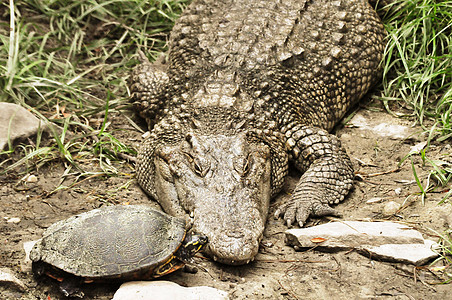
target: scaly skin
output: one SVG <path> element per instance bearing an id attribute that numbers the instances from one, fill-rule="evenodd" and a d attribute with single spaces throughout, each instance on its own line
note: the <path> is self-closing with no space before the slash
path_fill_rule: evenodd
<path id="1" fill-rule="evenodd" d="M 171 35 L 168 52 L 165 58 L 153 64 L 145 61 L 134 70 L 131 87 L 134 106 L 141 116 L 147 120 L 151 134 L 143 144 L 138 157 L 137 178 L 144 190 L 161 204 L 165 212 L 188 219 L 195 231 L 209 236 L 209 244 L 206 250 L 214 259 L 227 264 L 245 264 L 257 254 L 268 212 L 270 198 L 278 193 L 286 178 L 289 160 L 304 173 L 290 200 L 277 209 L 276 215 L 283 217 L 289 227 L 295 222 L 302 227 L 308 217 L 337 214 L 329 205 L 342 201 L 352 187 L 353 171 L 350 160 L 337 137 L 328 133 L 351 106 L 363 96 L 379 77 L 378 65 L 382 57 L 384 29 L 376 13 L 365 0 L 333 1 L 322 0 L 302 1 L 289 0 L 277 1 L 195 1 L 188 7 L 175 25 Z"/>

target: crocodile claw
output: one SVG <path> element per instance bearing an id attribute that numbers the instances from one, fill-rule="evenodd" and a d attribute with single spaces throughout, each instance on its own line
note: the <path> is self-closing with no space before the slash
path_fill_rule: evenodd
<path id="1" fill-rule="evenodd" d="M 290 200 L 283 204 L 278 208 L 274 214 L 275 218 L 283 217 L 283 218 L 286 223 L 288 228 L 291 228 L 293 223 L 298 222 L 299 227 L 303 227 L 306 221 L 310 216 L 317 217 L 331 215 L 340 217 L 341 215 L 339 212 L 332 208 L 327 204 L 325 204 L 317 200 L 298 201 L 294 200 Z"/>

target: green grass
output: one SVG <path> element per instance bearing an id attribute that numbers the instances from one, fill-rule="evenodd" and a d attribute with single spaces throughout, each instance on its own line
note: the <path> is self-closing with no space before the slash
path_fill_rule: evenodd
<path id="1" fill-rule="evenodd" d="M 415 124 L 419 124 L 428 134 L 428 141 L 427 150 L 432 142 L 440 143 L 450 141 L 452 136 L 452 1 L 416 0 L 396 0 L 385 8 L 386 13 L 383 18 L 388 35 L 388 41 L 385 51 L 385 57 L 383 63 L 383 76 L 382 93 L 380 97 L 388 111 L 392 112 L 402 108 L 410 113 L 397 115 L 409 118 Z M 434 185 L 445 187 L 449 185 L 452 177 L 451 163 L 446 160 L 434 160 L 429 158 L 429 154 L 425 150 L 419 154 L 424 164 L 429 164 L 432 170 L 426 181 L 430 182 L 423 188 L 413 166 L 413 174 L 419 186 L 423 199 L 426 197 L 426 192 L 433 189 Z M 442 201 L 446 201 L 452 192 L 447 192 Z M 436 181 L 429 181 L 432 177 Z"/>
<path id="2" fill-rule="evenodd" d="M 7 160 L 0 163 L 3 173 L 26 164 L 25 172 L 55 159 L 61 159 L 88 177 L 90 172 L 84 172 L 76 160 L 94 156 L 97 160 L 101 171 L 110 176 L 117 173 L 114 162 L 122 159 L 117 154 L 135 155 L 136 151 L 115 138 L 115 132 L 110 128 L 109 115 L 123 113 L 128 107 L 128 97 L 127 80 L 131 67 L 138 62 L 134 55 L 138 46 L 152 58 L 156 58 L 165 48 L 167 35 L 184 6 L 185 1 L 130 1 L 116 0 L 106 1 L 84 0 L 75 1 L 23 0 L 21 1 L 3 1 L 0 7 L 1 18 L 0 25 L 0 101 L 13 102 L 21 105 L 34 112 L 52 128 L 54 143 L 43 147 L 38 143 L 34 146 L 24 146 L 17 148 L 23 152 L 23 158 L 13 164 Z M 90 121 L 96 119 L 102 119 L 101 126 Z M 69 137 L 68 130 L 76 134 Z M 10 147 L 8 154 L 14 150 Z"/>
<path id="3" fill-rule="evenodd" d="M 428 134 L 428 141 L 427 150 L 432 141 L 439 143 L 452 140 L 452 1 L 414 0 L 407 1 L 397 0 L 391 4 L 383 19 L 388 33 L 388 40 L 383 63 L 383 85 L 381 98 L 389 112 L 400 107 L 407 108 L 410 113 L 404 117 L 409 117 L 415 124 L 419 124 Z M 436 160 L 429 158 L 428 151 L 422 150 L 419 155 L 423 163 L 430 165 L 432 170 L 426 179 L 427 185 L 423 187 L 413 165 L 413 174 L 420 189 L 423 201 L 427 193 L 438 186 L 444 188 L 450 185 L 452 174 L 452 164 L 446 160 Z M 452 194 L 449 190 L 442 199 L 444 203 Z"/>
<path id="4" fill-rule="evenodd" d="M 441 141 L 452 137 L 452 46 L 451 42 L 452 36 L 452 1 L 416 0 L 395 0 L 387 14 L 383 17 L 388 36 L 388 42 L 385 53 L 383 83 L 383 100 L 389 110 L 396 106 L 403 106 L 409 108 L 414 121 L 428 131 L 433 129 L 437 138 Z"/>

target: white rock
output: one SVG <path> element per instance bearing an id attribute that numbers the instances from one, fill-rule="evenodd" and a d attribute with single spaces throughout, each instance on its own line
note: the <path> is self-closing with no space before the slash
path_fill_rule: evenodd
<path id="1" fill-rule="evenodd" d="M 406 263 L 410 263 L 416 265 L 421 265 L 426 263 L 430 260 L 438 256 L 437 252 L 432 251 L 430 245 L 431 241 L 426 240 L 424 244 L 389 244 L 383 245 L 376 247 L 365 247 L 357 250 L 367 251 L 371 257 L 378 257 L 381 259 Z"/>
<path id="2" fill-rule="evenodd" d="M 355 249 L 366 255 L 384 260 L 398 261 L 407 263 L 420 264 L 424 263 L 432 258 L 437 256 L 436 252 L 431 251 L 431 245 L 425 243 L 421 233 L 405 225 L 392 222 L 369 222 L 345 221 L 343 222 L 335 222 L 307 228 L 290 229 L 286 231 L 286 239 L 287 243 L 299 248 L 310 248 L 316 246 L 322 247 L 320 249 Z"/>
<path id="3" fill-rule="evenodd" d="M 4 217 L 4 218 L 7 222 L 8 223 L 12 223 L 16 224 L 20 222 L 21 220 L 20 218 L 16 217 Z"/>
<path id="4" fill-rule="evenodd" d="M 132 282 L 127 282 L 121 285 L 114 295 L 113 300 L 145 300 L 149 299 L 162 300 L 209 300 L 224 300 L 228 299 L 228 293 L 214 288 L 205 286 L 187 287 L 183 287 L 173 282 L 165 281 L 136 281 Z"/>

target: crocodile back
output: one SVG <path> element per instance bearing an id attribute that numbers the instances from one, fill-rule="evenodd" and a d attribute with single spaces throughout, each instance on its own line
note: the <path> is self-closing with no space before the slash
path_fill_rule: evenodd
<path id="1" fill-rule="evenodd" d="M 283 133 L 294 122 L 317 126 L 329 130 L 342 118 L 345 113 L 378 79 L 380 62 L 384 47 L 384 29 L 378 16 L 366 0 L 333 1 L 323 0 L 301 1 L 290 0 L 270 1 L 254 1 L 205 0 L 193 2 L 184 12 L 172 31 L 167 62 L 171 89 L 168 93 L 173 99 L 172 104 L 184 103 L 192 107 L 233 109 L 275 121 Z"/>

